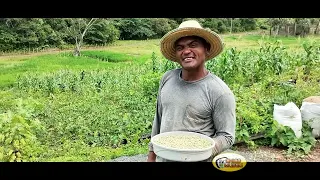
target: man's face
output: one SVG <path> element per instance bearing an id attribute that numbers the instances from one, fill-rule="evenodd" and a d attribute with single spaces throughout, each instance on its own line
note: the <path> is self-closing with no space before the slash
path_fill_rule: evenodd
<path id="1" fill-rule="evenodd" d="M 184 37 L 178 40 L 175 44 L 176 57 L 179 59 L 178 62 L 184 69 L 188 70 L 192 70 L 197 69 L 202 66 L 204 66 L 206 55 L 208 50 L 207 49 L 203 41 L 196 37 L 190 36 L 186 37 Z"/>

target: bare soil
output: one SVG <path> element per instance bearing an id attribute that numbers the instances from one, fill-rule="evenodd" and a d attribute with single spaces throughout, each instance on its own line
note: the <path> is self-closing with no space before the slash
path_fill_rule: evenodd
<path id="1" fill-rule="evenodd" d="M 291 154 L 291 155 L 287 153 L 287 149 L 277 148 L 275 147 L 261 146 L 255 149 L 250 149 L 246 146 L 242 145 L 239 145 L 235 146 L 234 150 L 244 156 L 248 162 L 320 162 L 320 140 L 317 140 L 316 145 L 308 155 L 304 155 L 300 154 L 299 156 Z"/>
<path id="2" fill-rule="evenodd" d="M 253 150 L 244 145 L 236 145 L 233 150 L 228 150 L 226 151 L 237 153 L 241 155 L 245 158 L 247 162 L 320 162 L 320 140 L 318 140 L 315 147 L 313 148 L 311 152 L 307 155 L 302 156 L 288 155 L 286 149 L 265 146 L 261 146 Z M 137 154 L 139 155 L 129 156 L 122 156 L 108 161 L 111 162 L 147 162 L 147 154 Z"/>

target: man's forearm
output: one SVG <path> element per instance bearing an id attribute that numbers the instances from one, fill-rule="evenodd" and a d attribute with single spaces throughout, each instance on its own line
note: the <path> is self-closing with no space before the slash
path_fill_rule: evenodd
<path id="1" fill-rule="evenodd" d="M 230 148 L 234 143 L 234 137 L 233 137 L 230 135 L 220 135 L 218 136 L 217 136 L 213 138 L 215 143 L 213 150 L 213 156 L 215 156 L 224 151 Z"/>
<path id="2" fill-rule="evenodd" d="M 216 144 L 213 150 L 213 155 L 216 155 L 228 149 L 234 144 L 235 138 L 236 119 L 236 115 L 235 108 L 236 110 L 234 94 L 230 93 L 228 93 L 223 95 L 217 100 L 215 110 L 213 113 L 214 125 L 216 129 L 216 133 L 214 137 L 213 138 Z"/>
<path id="3" fill-rule="evenodd" d="M 153 151 L 149 151 L 147 162 L 155 162 L 156 160 L 156 155 Z"/>

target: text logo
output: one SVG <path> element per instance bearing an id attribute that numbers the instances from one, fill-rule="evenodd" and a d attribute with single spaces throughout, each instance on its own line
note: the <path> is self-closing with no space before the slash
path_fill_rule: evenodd
<path id="1" fill-rule="evenodd" d="M 222 153 L 214 157 L 213 161 L 212 162 L 214 167 L 222 171 L 231 172 L 240 170 L 245 167 L 247 162 L 245 158 L 239 154 L 228 152 L 226 153 Z"/>

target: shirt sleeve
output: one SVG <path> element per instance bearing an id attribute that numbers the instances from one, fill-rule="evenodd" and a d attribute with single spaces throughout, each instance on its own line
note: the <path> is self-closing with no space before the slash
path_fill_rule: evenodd
<path id="1" fill-rule="evenodd" d="M 233 93 L 227 93 L 222 95 L 217 99 L 217 100 L 215 104 L 212 116 L 213 118 L 214 124 L 216 131 L 216 133 L 213 138 L 215 142 L 215 145 L 213 149 L 213 156 L 215 156 L 220 153 L 228 149 L 233 145 L 235 140 L 236 118 L 236 105 L 235 98 Z"/>

